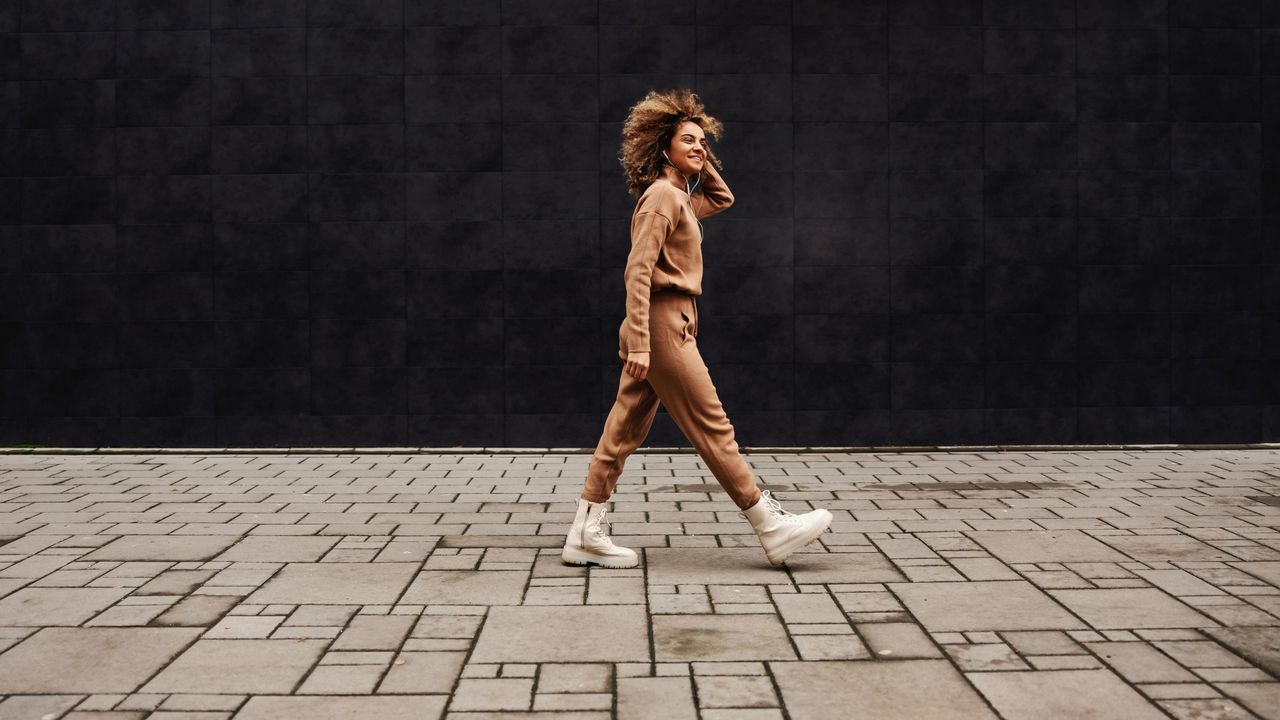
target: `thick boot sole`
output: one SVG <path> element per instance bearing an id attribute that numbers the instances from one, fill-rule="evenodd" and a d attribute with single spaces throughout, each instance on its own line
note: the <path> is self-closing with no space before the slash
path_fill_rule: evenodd
<path id="1" fill-rule="evenodd" d="M 815 541 L 829 528 L 833 518 L 829 511 L 825 511 L 825 522 L 814 528 L 812 532 L 794 538 L 771 552 L 766 551 L 769 562 L 775 566 L 782 565 L 791 554 Z"/>
<path id="2" fill-rule="evenodd" d="M 579 566 L 594 564 L 606 568 L 615 568 L 619 569 L 632 568 L 638 566 L 638 555 L 633 561 L 624 558 L 600 556 L 579 549 L 565 547 L 562 552 L 562 561 L 567 564 Z"/>

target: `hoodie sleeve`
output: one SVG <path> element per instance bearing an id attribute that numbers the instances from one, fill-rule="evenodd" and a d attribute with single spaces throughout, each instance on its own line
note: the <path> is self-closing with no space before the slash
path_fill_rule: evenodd
<path id="1" fill-rule="evenodd" d="M 631 227 L 631 248 L 624 273 L 626 292 L 626 352 L 650 352 L 649 306 L 653 269 L 668 235 L 675 226 L 675 208 L 671 208 L 670 193 L 655 193 L 642 199 L 642 204 L 633 217 Z"/>
<path id="2" fill-rule="evenodd" d="M 702 178 L 698 188 L 699 192 L 695 192 L 691 198 L 696 217 L 700 219 L 718 214 L 729 208 L 734 202 L 733 195 L 711 162 L 706 162 L 702 174 Z"/>

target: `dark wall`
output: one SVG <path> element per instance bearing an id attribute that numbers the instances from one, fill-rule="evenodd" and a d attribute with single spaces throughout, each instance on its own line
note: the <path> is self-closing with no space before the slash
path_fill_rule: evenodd
<path id="1" fill-rule="evenodd" d="M 594 446 L 620 377 L 616 332 L 624 312 L 622 278 L 632 206 L 615 155 L 625 110 L 651 88 L 689 85 L 727 125 L 717 149 L 737 204 L 707 223 L 699 344 L 742 445 L 808 445 L 1278 441 L 1280 424 L 1280 0 L 597 0 L 0 0 L 0 416 L 0 444 L 177 446 L 378 445 Z M 686 444 L 664 412 L 649 443 Z"/>

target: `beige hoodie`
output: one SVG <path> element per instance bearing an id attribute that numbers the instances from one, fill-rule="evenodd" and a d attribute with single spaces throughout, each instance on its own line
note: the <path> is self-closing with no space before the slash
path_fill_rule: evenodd
<path id="1" fill-rule="evenodd" d="M 624 273 L 626 292 L 626 318 L 620 328 L 620 345 L 627 352 L 650 352 L 649 309 L 651 293 L 673 287 L 696 297 L 702 294 L 701 284 L 703 272 L 701 245 L 702 237 L 701 219 L 715 215 L 729 208 L 735 199 L 710 161 L 705 161 L 692 194 L 686 191 L 686 183 L 680 171 L 670 165 L 661 165 L 662 175 L 649 186 L 638 200 L 631 221 L 631 248 Z"/>

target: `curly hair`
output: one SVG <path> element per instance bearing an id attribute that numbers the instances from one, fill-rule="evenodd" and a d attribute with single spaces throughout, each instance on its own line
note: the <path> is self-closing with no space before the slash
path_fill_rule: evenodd
<path id="1" fill-rule="evenodd" d="M 629 195 L 639 198 L 650 184 L 661 176 L 662 152 L 667 148 L 680 125 L 686 121 L 694 122 L 702 128 L 705 134 L 719 140 L 723 132 L 723 125 L 720 120 L 706 113 L 698 95 L 691 90 L 679 88 L 661 91 L 650 90 L 645 97 L 631 107 L 622 130 L 622 140 L 618 158 L 625 172 Z M 724 169 L 718 158 L 708 151 L 707 162 L 712 162 L 717 170 Z"/>

